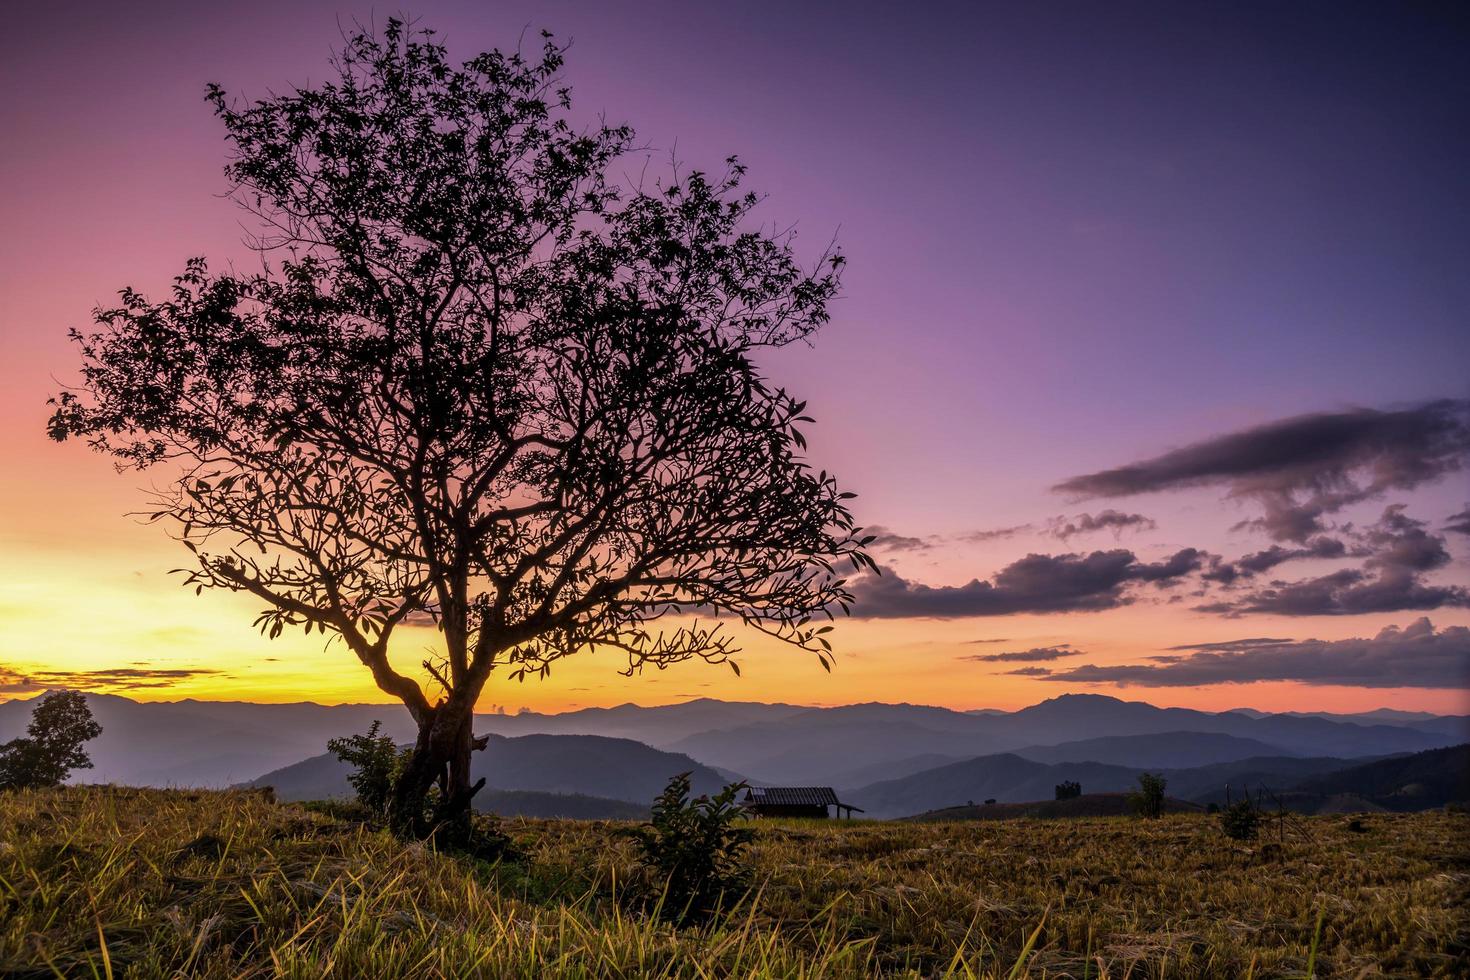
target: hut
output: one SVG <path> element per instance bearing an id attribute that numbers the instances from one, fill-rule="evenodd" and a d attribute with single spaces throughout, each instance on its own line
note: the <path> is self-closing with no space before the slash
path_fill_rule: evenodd
<path id="1" fill-rule="evenodd" d="M 753 787 L 748 789 L 742 801 L 746 810 L 754 816 L 785 817 L 805 817 L 825 819 L 832 815 L 828 808 L 835 809 L 838 816 L 846 815 L 850 819 L 853 812 L 864 812 L 859 808 L 841 802 L 831 787 Z"/>

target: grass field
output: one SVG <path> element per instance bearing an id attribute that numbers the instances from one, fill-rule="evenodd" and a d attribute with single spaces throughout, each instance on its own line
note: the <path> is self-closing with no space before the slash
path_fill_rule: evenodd
<path id="1" fill-rule="evenodd" d="M 1464 814 L 1368 815 L 1355 830 L 1347 817 L 1308 818 L 1307 835 L 1245 849 L 1230 846 L 1207 816 L 1180 814 L 1149 823 L 1126 818 L 955 823 L 762 823 L 752 855 L 758 885 L 749 900 L 712 925 L 677 928 L 640 913 L 626 897 L 637 876 L 630 845 L 608 823 L 518 820 L 505 825 L 525 853 L 519 862 L 490 865 L 400 845 L 380 831 L 250 794 L 74 788 L 0 796 L 0 977 L 463 976 L 508 977 L 937 976 L 1007 978 L 1464 976 L 1470 969 L 1470 859 Z"/>

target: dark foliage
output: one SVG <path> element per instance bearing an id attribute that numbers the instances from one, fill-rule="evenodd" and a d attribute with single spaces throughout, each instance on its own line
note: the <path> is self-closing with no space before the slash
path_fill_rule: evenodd
<path id="1" fill-rule="evenodd" d="M 73 770 L 92 768 L 92 763 L 84 748 L 85 743 L 99 736 L 103 729 L 94 720 L 83 694 L 73 691 L 59 691 L 47 694 L 35 705 L 25 736 L 0 745 L 0 789 L 30 789 L 60 785 Z"/>
<path id="2" fill-rule="evenodd" d="M 237 201 L 260 221 L 261 273 L 217 273 L 193 259 L 162 301 L 125 289 L 117 306 L 96 311 L 97 331 L 74 334 L 82 353 L 82 384 L 57 396 L 50 431 L 157 473 L 153 519 L 168 523 L 197 560 L 184 574 L 189 586 L 247 593 L 262 603 L 257 625 L 271 637 L 293 628 L 337 638 L 416 719 L 420 735 L 392 791 L 395 826 L 416 835 L 470 815 L 473 708 L 493 670 L 510 680 L 548 674 L 555 659 L 602 646 L 625 652 L 628 672 L 697 658 L 734 667 L 735 642 L 719 621 L 733 619 L 808 652 L 829 668 L 828 620 L 852 601 L 841 567 L 872 567 L 835 479 L 804 462 L 805 403 L 766 382 L 754 359 L 764 349 L 808 340 L 826 320 L 843 259 L 830 252 L 804 270 L 788 236 L 756 231 L 742 165 L 732 158 L 722 175 L 678 171 L 655 185 L 626 188 L 619 159 L 636 146 L 627 126 L 573 127 L 561 49 L 548 36 L 537 56 L 491 51 L 456 66 L 432 35 L 390 20 L 383 32 L 353 35 L 336 57 L 330 81 L 241 104 L 211 86 L 208 97 L 228 133 Z M 389 661 L 390 636 L 407 621 L 433 623 L 442 634 L 443 658 L 424 662 L 422 676 Z M 437 811 L 424 818 L 424 799 L 436 783 L 446 788 Z M 652 624 L 669 613 L 700 617 L 663 631 Z"/>
<path id="3" fill-rule="evenodd" d="M 1150 773 L 1141 773 L 1138 779 L 1139 788 L 1128 796 L 1136 814 L 1151 819 L 1162 816 L 1165 805 L 1165 790 L 1167 781 L 1164 777 Z"/>
<path id="4" fill-rule="evenodd" d="M 389 736 L 380 734 L 381 723 L 374 720 L 366 733 L 328 740 L 327 748 L 337 759 L 352 766 L 354 771 L 347 777 L 356 794 L 357 801 L 372 814 L 386 813 L 394 783 L 406 761 L 407 753 L 399 748 Z"/>
<path id="5" fill-rule="evenodd" d="M 677 920 L 694 919 L 709 915 L 733 898 L 743 894 L 749 883 L 749 871 L 742 862 L 742 854 L 754 836 L 752 829 L 736 825 L 745 815 L 735 798 L 746 784 L 733 783 L 714 796 L 691 798 L 689 773 L 673 776 L 664 792 L 652 803 L 652 817 L 646 825 L 625 831 L 637 841 L 644 866 L 653 874 L 662 891 L 663 913 Z"/>
<path id="6" fill-rule="evenodd" d="M 1066 800 L 1080 797 L 1082 793 L 1082 788 L 1080 782 L 1071 780 L 1067 780 L 1055 786 L 1055 800 Z"/>
<path id="7" fill-rule="evenodd" d="M 1262 810 L 1247 792 L 1240 800 L 1229 802 L 1219 810 L 1217 816 L 1222 832 L 1229 838 L 1236 841 L 1251 841 L 1257 838 L 1263 818 Z"/>

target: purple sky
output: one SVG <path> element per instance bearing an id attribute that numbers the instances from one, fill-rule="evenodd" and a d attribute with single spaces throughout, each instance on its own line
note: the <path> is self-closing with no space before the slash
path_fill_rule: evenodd
<path id="1" fill-rule="evenodd" d="M 835 234 L 850 259 L 844 295 L 815 349 L 781 353 L 769 369 L 811 401 L 813 456 L 860 493 L 859 517 L 909 536 L 956 535 L 1078 512 L 1049 486 L 1221 434 L 1305 413 L 1470 396 L 1470 118 L 1470 28 L 1450 4 L 1104 4 L 418 3 L 410 10 L 463 57 L 545 27 L 574 42 L 566 71 L 581 111 L 632 123 L 653 149 L 653 173 L 674 149 L 689 166 L 711 165 L 738 151 L 773 223 L 795 222 L 813 254 Z M 245 96 L 323 77 L 327 53 L 353 18 L 382 20 L 397 9 L 313 3 L 50 3 L 10 10 L 0 76 L 0 325 L 8 356 L 0 366 L 0 438 L 25 470 L 0 479 L 10 546 L 39 547 L 24 531 L 64 499 L 88 542 L 129 506 L 129 493 L 100 460 L 43 442 L 44 397 L 76 368 L 63 332 L 127 282 L 157 292 L 192 254 L 243 258 L 236 210 L 222 199 L 223 133 L 201 98 L 206 80 Z M 1232 556 L 1267 545 L 1229 528 L 1257 512 L 1215 488 L 1104 503 L 1149 514 L 1158 529 L 1122 542 L 1152 561 L 1188 545 Z M 905 576 L 944 586 L 985 577 L 1044 543 L 1022 536 L 1013 546 L 947 547 L 893 558 Z M 1394 501 L 1435 525 L 1470 500 L 1462 471 L 1405 493 L 1375 498 L 1352 518 L 1363 524 Z M 1364 637 L 1421 615 L 1400 612 L 1288 625 L 1272 636 Z M 1042 640 L 1122 644 L 1142 628 L 1066 617 L 1026 634 Z M 1257 634 L 1259 625 L 1198 615 L 1158 621 L 1198 642 Z M 1457 563 L 1438 574 L 1465 581 L 1464 538 L 1450 541 Z M 1470 624 L 1464 607 L 1428 611 L 1437 624 Z M 38 487 L 36 468 L 45 467 L 81 488 Z M 1049 550 L 1117 547 L 1108 535 Z"/>

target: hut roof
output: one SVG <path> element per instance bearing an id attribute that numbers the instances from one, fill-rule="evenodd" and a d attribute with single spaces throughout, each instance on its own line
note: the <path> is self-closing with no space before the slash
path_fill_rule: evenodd
<path id="1" fill-rule="evenodd" d="M 753 787 L 748 790 L 745 797 L 745 802 L 756 805 L 797 806 L 818 806 L 841 805 L 835 791 L 829 787 Z"/>

